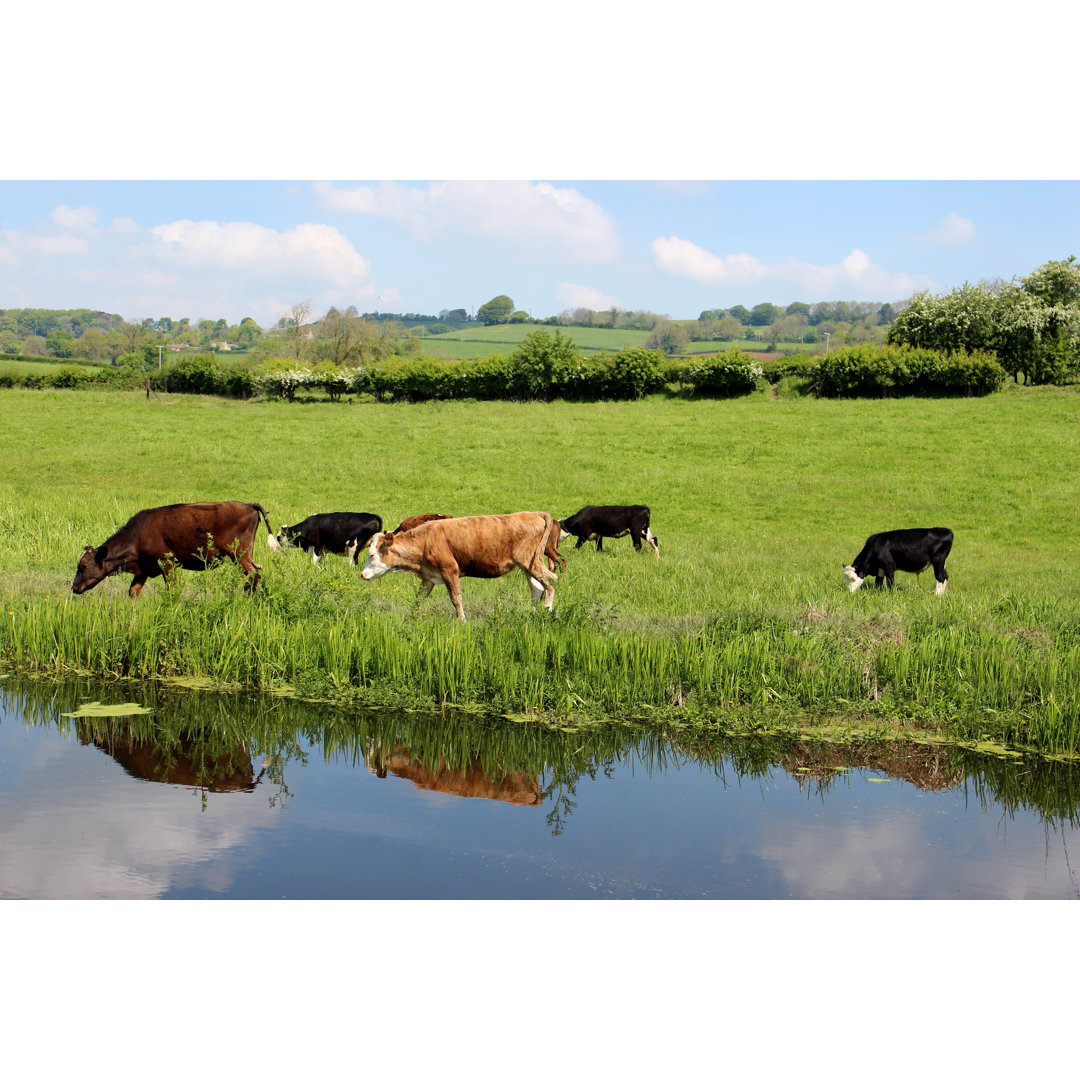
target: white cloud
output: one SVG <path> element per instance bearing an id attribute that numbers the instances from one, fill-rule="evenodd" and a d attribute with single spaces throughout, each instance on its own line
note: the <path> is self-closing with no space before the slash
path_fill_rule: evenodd
<path id="1" fill-rule="evenodd" d="M 920 234 L 903 233 L 909 238 L 917 242 L 934 244 L 949 245 L 968 243 L 976 239 L 977 231 L 975 225 L 970 219 L 962 217 L 954 211 L 950 211 L 941 220 L 935 228 L 926 233 Z"/>
<path id="2" fill-rule="evenodd" d="M 571 187 L 558 187 L 547 182 L 513 181 L 450 181 L 430 183 L 426 188 L 414 188 L 396 182 L 339 190 L 326 183 L 315 183 L 314 190 L 322 205 L 334 211 L 374 215 L 407 227 L 420 239 L 467 236 L 473 241 L 480 239 L 524 257 L 556 256 L 594 262 L 609 261 L 618 255 L 620 248 L 612 219 L 600 206 Z"/>
<path id="3" fill-rule="evenodd" d="M 175 260 L 185 266 L 217 268 L 269 276 L 284 273 L 320 278 L 340 287 L 368 284 L 371 277 L 371 265 L 336 228 L 319 224 L 302 224 L 282 232 L 249 222 L 226 222 L 181 220 L 152 227 L 149 231 L 155 239 L 156 255 L 165 260 Z"/>
<path id="4" fill-rule="evenodd" d="M 78 233 L 90 234 L 94 232 L 99 215 L 98 211 L 92 207 L 86 206 L 71 208 L 63 204 L 58 204 L 53 210 L 50 216 L 53 223 L 64 229 Z"/>
<path id="5" fill-rule="evenodd" d="M 823 299 L 842 294 L 855 299 L 877 299 L 910 295 L 918 289 L 932 287 L 932 282 L 924 275 L 891 272 L 873 263 L 865 252 L 855 249 L 838 264 L 821 265 L 804 262 L 793 257 L 769 265 L 748 254 L 716 255 L 689 241 L 672 236 L 654 239 L 652 246 L 657 266 L 671 275 L 686 277 L 703 283 L 742 286 L 770 283 L 796 285 L 807 299 Z"/>
<path id="6" fill-rule="evenodd" d="M 560 283 L 556 289 L 555 296 L 558 303 L 564 308 L 571 308 L 583 307 L 596 311 L 609 310 L 614 307 L 622 307 L 618 300 L 588 286 L 569 283 Z"/>

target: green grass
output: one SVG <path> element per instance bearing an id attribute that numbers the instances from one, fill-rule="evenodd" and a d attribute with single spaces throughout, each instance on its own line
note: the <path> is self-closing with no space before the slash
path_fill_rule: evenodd
<path id="1" fill-rule="evenodd" d="M 0 391 L 0 536 L 0 662 L 5 670 L 193 679 L 294 692 L 321 699 L 572 719 L 611 717 L 668 723 L 820 726 L 840 722 L 884 732 L 944 733 L 962 742 L 995 739 L 1067 756 L 1080 750 L 1080 586 L 1073 571 L 1080 542 L 1076 476 L 1080 393 L 1019 389 L 978 399 L 834 401 L 753 395 L 730 401 L 647 400 L 635 403 L 436 403 L 425 405 L 331 405 L 177 397 L 159 401 L 109 392 Z M 462 582 L 468 625 L 458 626 L 443 588 L 417 606 L 415 580 L 402 574 L 367 583 L 332 555 L 316 571 L 302 552 L 271 555 L 260 528 L 257 557 L 265 569 L 260 593 L 248 598 L 231 566 L 204 574 L 181 573 L 178 591 L 152 580 L 134 605 L 126 599 L 129 578 L 112 578 L 81 598 L 69 593 L 81 547 L 100 543 L 136 510 L 169 502 L 231 498 L 261 502 L 276 527 L 324 510 L 380 512 L 389 527 L 413 513 L 474 514 L 542 508 L 561 518 L 590 502 L 647 502 L 663 558 L 634 553 L 627 539 L 608 542 L 604 553 L 563 543 L 569 566 L 556 586 L 554 620 L 535 611 L 522 575 Z M 956 532 L 948 594 L 938 599 L 929 576 L 898 575 L 896 592 L 846 592 L 839 573 L 872 530 L 945 524 Z"/>
<path id="2" fill-rule="evenodd" d="M 554 327 L 531 324 L 509 324 L 486 327 L 473 327 L 445 334 L 427 336 L 420 339 L 422 353 L 443 353 L 457 359 L 469 359 L 495 352 L 510 352 L 529 334 L 540 331 L 554 335 L 556 328 L 565 337 L 570 338 L 581 353 L 615 352 L 623 348 L 645 346 L 649 331 L 577 327 Z M 754 339 L 737 341 L 689 341 L 682 350 L 683 354 L 706 353 L 712 354 L 737 349 L 754 352 L 765 351 L 768 342 Z M 813 353 L 821 346 L 805 343 L 783 343 L 784 351 Z"/>

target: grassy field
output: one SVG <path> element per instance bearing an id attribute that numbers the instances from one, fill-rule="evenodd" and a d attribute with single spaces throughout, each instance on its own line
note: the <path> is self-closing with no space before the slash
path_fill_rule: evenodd
<path id="1" fill-rule="evenodd" d="M 566 724 L 635 718 L 683 728 L 863 730 L 974 742 L 991 739 L 1068 756 L 1080 752 L 1080 586 L 1073 571 L 1080 542 L 1077 485 L 1080 396 L 1075 390 L 1013 390 L 979 399 L 855 401 L 773 398 L 762 392 L 731 401 L 662 400 L 594 404 L 436 403 L 425 405 L 333 405 L 179 397 L 148 402 L 137 394 L 0 390 L 0 536 L 0 665 L 7 671 L 174 678 L 292 692 L 315 699 L 424 708 L 439 704 Z M 604 554 L 563 544 L 569 565 L 556 586 L 554 619 L 535 612 L 523 576 L 462 582 L 468 625 L 457 625 L 444 589 L 417 606 L 415 580 L 400 574 L 369 583 L 330 555 L 318 571 L 302 552 L 271 555 L 260 529 L 258 557 L 265 569 L 259 594 L 248 598 L 231 566 L 205 574 L 180 573 L 182 587 L 171 592 L 155 579 L 134 605 L 126 599 L 129 578 L 112 578 L 81 598 L 69 594 L 77 557 L 85 544 L 99 544 L 138 509 L 170 502 L 233 498 L 261 502 L 276 527 L 324 510 L 379 512 L 389 528 L 413 513 L 473 514 L 543 508 L 561 518 L 590 502 L 647 502 L 663 558 L 634 553 L 628 540 L 610 541 Z M 948 594 L 938 599 L 929 576 L 898 575 L 896 592 L 846 592 L 839 573 L 871 531 L 912 525 L 948 525 L 956 533 Z"/>
<path id="2" fill-rule="evenodd" d="M 615 352 L 623 348 L 644 346 L 649 335 L 649 331 L 617 330 L 568 326 L 559 328 L 530 324 L 512 324 L 486 327 L 472 327 L 446 334 L 428 336 L 421 339 L 421 351 L 425 353 L 444 353 L 456 359 L 468 359 L 496 352 L 510 352 L 529 334 L 540 331 L 554 335 L 556 328 L 565 337 L 571 339 L 581 353 Z M 758 340 L 729 342 L 688 342 L 682 351 L 686 353 L 713 353 L 739 348 L 749 351 L 765 350 L 766 343 Z M 813 351 L 814 346 L 802 344 L 784 347 L 799 351 Z"/>

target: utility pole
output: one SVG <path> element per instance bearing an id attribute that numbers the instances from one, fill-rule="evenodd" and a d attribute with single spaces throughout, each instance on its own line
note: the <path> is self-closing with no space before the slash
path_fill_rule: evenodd
<path id="1" fill-rule="evenodd" d="M 829 332 L 825 332 L 826 344 L 826 355 L 828 355 L 829 349 L 829 340 L 831 336 Z"/>

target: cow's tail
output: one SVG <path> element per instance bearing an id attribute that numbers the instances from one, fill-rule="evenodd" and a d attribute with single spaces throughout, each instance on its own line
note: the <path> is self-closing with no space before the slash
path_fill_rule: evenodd
<path id="1" fill-rule="evenodd" d="M 277 551 L 281 550 L 281 546 L 278 542 L 273 532 L 267 513 L 261 505 L 256 503 L 251 505 L 261 517 L 266 526 L 267 532 L 267 543 L 269 548 L 273 551 Z"/>

